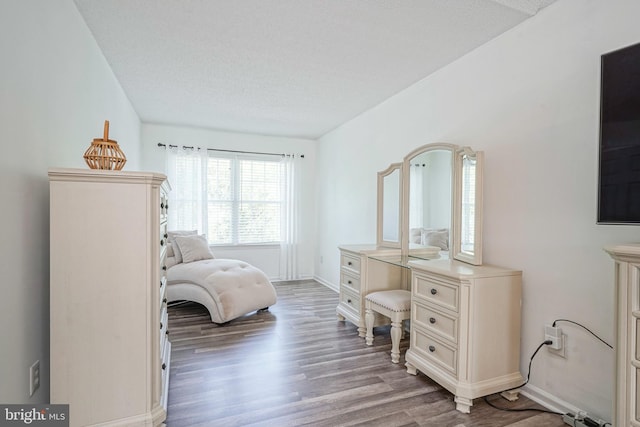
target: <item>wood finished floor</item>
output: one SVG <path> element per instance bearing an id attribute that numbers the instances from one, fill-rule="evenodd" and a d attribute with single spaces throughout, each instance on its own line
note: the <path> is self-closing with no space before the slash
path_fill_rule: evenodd
<path id="1" fill-rule="evenodd" d="M 399 364 L 391 363 L 389 354 L 391 346 L 388 327 L 376 328 L 374 347 L 367 347 L 351 323 L 337 321 L 335 309 L 338 303 L 338 294 L 314 281 L 275 283 L 279 301 L 267 312 L 253 313 L 220 326 L 212 323 L 205 309 L 200 305 L 188 303 L 169 308 L 169 325 L 172 349 L 167 427 L 215 426 L 310 426 L 325 427 L 348 426 L 417 426 L 460 427 L 483 426 L 492 427 L 565 426 L 558 415 L 535 412 L 506 412 L 492 408 L 481 399 L 476 399 L 469 415 L 455 411 L 453 396 L 423 374 L 413 376 L 406 373 L 403 355 Z M 494 394 L 489 400 L 502 407 L 519 408 L 540 407 L 522 395 L 517 402 L 509 402 Z M 401 345 L 402 356 L 409 343 L 406 338 Z"/>

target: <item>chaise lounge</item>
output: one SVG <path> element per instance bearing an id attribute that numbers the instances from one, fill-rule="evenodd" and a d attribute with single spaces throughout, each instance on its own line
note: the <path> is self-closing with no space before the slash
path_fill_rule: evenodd
<path id="1" fill-rule="evenodd" d="M 167 268 L 167 297 L 169 302 L 178 301 L 193 301 L 206 307 L 210 314 L 212 322 L 219 324 L 225 323 L 251 312 L 266 309 L 276 303 L 277 297 L 275 289 L 263 271 L 243 261 L 230 259 L 216 259 L 211 252 L 205 237 L 199 235 L 194 231 L 169 232 L 166 262 Z"/>

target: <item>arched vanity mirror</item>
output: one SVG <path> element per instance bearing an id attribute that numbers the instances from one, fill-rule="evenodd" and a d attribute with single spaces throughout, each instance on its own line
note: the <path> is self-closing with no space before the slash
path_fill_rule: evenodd
<path id="1" fill-rule="evenodd" d="M 455 146 L 447 144 L 429 144 L 413 151 L 406 156 L 403 163 L 404 173 L 404 186 L 403 191 L 406 202 L 404 206 L 403 214 L 404 236 L 408 236 L 403 240 L 403 253 L 416 258 L 430 258 L 448 256 L 450 244 L 450 232 L 452 225 L 452 209 L 453 155 Z"/>
<path id="2" fill-rule="evenodd" d="M 452 144 L 437 143 L 422 146 L 408 154 L 403 160 L 402 222 L 402 253 L 414 258 L 451 258 L 477 265 L 482 264 L 481 253 L 482 219 L 481 217 L 482 153 L 476 153 L 466 147 L 462 148 Z"/>
<path id="3" fill-rule="evenodd" d="M 377 245 L 386 247 L 401 248 L 401 241 L 402 189 L 402 163 L 395 163 L 390 165 L 387 169 L 378 173 L 377 182 L 378 200 L 377 213 Z"/>

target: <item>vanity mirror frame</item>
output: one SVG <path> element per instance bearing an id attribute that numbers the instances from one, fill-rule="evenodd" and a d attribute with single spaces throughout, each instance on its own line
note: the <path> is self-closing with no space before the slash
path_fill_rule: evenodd
<path id="1" fill-rule="evenodd" d="M 449 251 L 450 258 L 474 265 L 482 265 L 482 199 L 483 151 L 474 151 L 468 147 L 461 147 L 454 144 L 444 143 L 432 143 L 418 147 L 405 156 L 402 163 L 402 198 L 401 234 L 401 251 L 403 255 L 409 255 L 409 247 L 410 177 L 410 164 L 412 159 L 426 152 L 437 150 L 446 150 L 452 153 L 451 208 Z M 462 221 L 464 191 L 463 186 L 463 168 L 465 156 L 475 160 L 475 193 L 473 199 L 475 206 L 473 222 L 474 226 L 473 235 L 473 248 L 469 250 L 463 250 L 462 243 L 462 229 L 464 225 Z"/>
<path id="2" fill-rule="evenodd" d="M 388 168 L 377 173 L 377 237 L 376 242 L 377 246 L 396 248 L 401 248 L 403 237 L 402 219 L 403 211 L 403 183 L 404 179 L 402 163 L 392 163 Z M 398 241 L 385 240 L 385 210 L 393 209 L 397 209 L 397 227 L 396 234 L 398 237 Z M 388 184 L 390 179 L 397 172 L 398 182 L 397 194 L 398 196 L 397 204 L 394 205 L 393 201 L 388 201 L 389 203 L 385 204 L 385 184 Z"/>

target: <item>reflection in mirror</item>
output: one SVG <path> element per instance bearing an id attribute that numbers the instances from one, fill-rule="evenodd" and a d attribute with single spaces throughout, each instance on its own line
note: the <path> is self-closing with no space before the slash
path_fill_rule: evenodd
<path id="1" fill-rule="evenodd" d="M 422 258 L 449 257 L 452 208 L 452 178 L 453 150 L 449 146 L 432 145 L 405 160 L 405 167 L 409 169 L 407 175 L 408 189 L 408 216 L 408 256 Z"/>
<path id="2" fill-rule="evenodd" d="M 401 213 L 402 163 L 394 163 L 385 170 L 378 173 L 378 215 L 377 244 L 381 246 L 394 247 L 399 248 L 401 245 L 400 239 L 401 229 L 401 223 L 400 219 Z"/>
<path id="3" fill-rule="evenodd" d="M 466 147 L 456 152 L 456 168 L 459 174 L 456 185 L 457 196 L 455 202 L 455 212 L 456 228 L 459 230 L 454 241 L 454 258 L 466 262 L 476 265 L 482 265 L 482 225 L 481 221 L 482 203 L 482 152 L 474 152 Z"/>
<path id="4" fill-rule="evenodd" d="M 462 159 L 462 170 L 461 207 L 461 228 L 460 232 L 461 240 L 461 252 L 473 254 L 475 237 L 474 231 L 475 227 L 475 181 L 476 159 L 472 158 L 465 154 Z"/>

